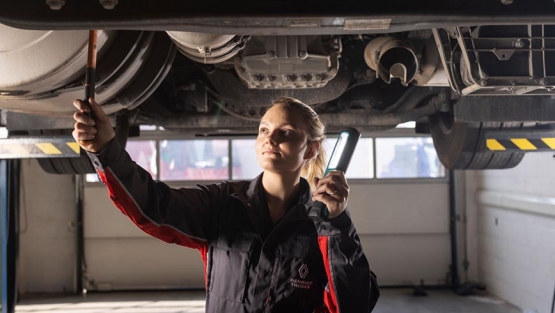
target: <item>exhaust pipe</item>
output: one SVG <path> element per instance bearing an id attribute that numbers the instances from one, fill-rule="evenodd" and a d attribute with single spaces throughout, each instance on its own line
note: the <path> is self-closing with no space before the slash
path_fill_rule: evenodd
<path id="1" fill-rule="evenodd" d="M 413 48 L 408 42 L 391 37 L 379 37 L 369 42 L 364 51 L 364 57 L 368 66 L 375 71 L 380 78 L 389 84 L 394 79 L 399 79 L 404 86 L 408 85 L 416 76 L 419 66 L 419 62 Z"/>

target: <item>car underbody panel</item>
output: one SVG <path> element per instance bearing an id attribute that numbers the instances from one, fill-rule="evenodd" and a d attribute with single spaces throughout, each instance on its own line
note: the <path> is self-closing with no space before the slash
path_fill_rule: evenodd
<path id="1" fill-rule="evenodd" d="M 506 0 L 500 1 L 390 1 L 377 3 L 353 1 L 238 1 L 222 3 L 212 1 L 23 0 L 11 3 L 0 2 L 0 72 L 13 74 L 0 76 L 0 104 L 3 125 L 18 133 L 72 128 L 73 99 L 82 97 L 88 28 L 100 29 L 96 98 L 106 112 L 134 125 L 155 124 L 173 131 L 200 134 L 225 134 L 254 133 L 259 119 L 275 98 L 294 97 L 313 107 L 331 132 L 349 126 L 369 131 L 389 129 L 409 120 L 428 125 L 441 160 L 451 168 L 500 168 L 516 166 L 523 156 L 513 150 L 489 152 L 485 134 L 500 131 L 529 133 L 547 131 L 543 126 L 555 122 L 552 95 L 555 91 L 555 15 L 555 2 Z"/>
<path id="2" fill-rule="evenodd" d="M 469 1 L 457 0 L 426 0 L 422 1 L 400 0 L 378 2 L 350 0 L 346 1 L 332 0 L 312 1 L 274 0 L 248 1 L 195 1 L 151 0 L 132 1 L 128 0 L 43 0 L 21 0 L 0 3 L 0 23 L 19 28 L 55 30 L 66 29 L 116 29 L 165 30 L 252 35 L 307 35 L 377 33 L 385 33 L 426 29 L 473 25 L 490 25 L 544 23 L 554 22 L 555 3 L 541 0 L 518 1 L 510 0 L 473 0 Z"/>

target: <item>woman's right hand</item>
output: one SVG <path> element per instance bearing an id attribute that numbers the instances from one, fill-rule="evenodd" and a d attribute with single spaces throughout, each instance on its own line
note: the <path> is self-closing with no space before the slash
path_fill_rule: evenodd
<path id="1" fill-rule="evenodd" d="M 115 133 L 109 119 L 100 106 L 92 99 L 89 99 L 90 107 L 84 102 L 80 100 L 75 100 L 73 103 L 78 110 L 73 116 L 76 122 L 72 134 L 77 143 L 85 150 L 94 153 L 98 153 L 102 151 L 115 136 Z M 94 119 L 89 117 L 85 114 L 91 111 Z"/>

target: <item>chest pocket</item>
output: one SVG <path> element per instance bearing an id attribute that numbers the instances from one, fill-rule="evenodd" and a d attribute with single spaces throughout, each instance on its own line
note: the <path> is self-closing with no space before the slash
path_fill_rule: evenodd
<path id="1" fill-rule="evenodd" d="M 276 255 L 277 275 L 272 285 L 276 290 L 276 294 L 290 294 L 294 292 L 309 293 L 317 289 L 323 273 L 323 264 L 321 254 L 317 253 L 317 241 L 315 237 L 307 236 L 291 236 L 276 246 Z"/>
<path id="2" fill-rule="evenodd" d="M 236 302 L 243 302 L 246 291 L 246 282 L 249 269 L 249 265 L 252 252 L 252 247 L 257 235 L 245 233 L 239 233 L 231 236 L 227 236 L 223 234 L 211 244 L 212 250 L 211 258 L 212 264 L 210 272 L 209 291 L 217 297 Z"/>
<path id="3" fill-rule="evenodd" d="M 292 257 L 296 258 L 301 259 L 305 258 L 309 250 L 311 242 L 309 236 L 291 236 L 283 242 L 277 245 L 276 250 L 276 255 L 286 257 Z"/>

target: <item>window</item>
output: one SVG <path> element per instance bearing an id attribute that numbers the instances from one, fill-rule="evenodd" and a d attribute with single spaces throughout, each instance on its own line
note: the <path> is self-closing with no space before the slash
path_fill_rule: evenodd
<path id="1" fill-rule="evenodd" d="M 0 138 L 8 138 L 8 135 L 9 133 L 6 127 L 0 127 Z"/>
<path id="2" fill-rule="evenodd" d="M 163 140 L 160 144 L 160 180 L 226 180 L 229 176 L 229 161 L 228 140 Z"/>
<path id="3" fill-rule="evenodd" d="M 134 161 L 140 166 L 144 169 L 148 171 L 153 177 L 156 177 L 158 170 L 156 162 L 156 156 L 157 158 L 156 150 L 156 141 L 151 140 L 147 141 L 128 141 L 126 145 L 126 150 Z"/>
<path id="4" fill-rule="evenodd" d="M 234 180 L 249 180 L 254 178 L 262 172 L 255 153 L 255 139 L 189 139 L 185 140 L 129 140 L 126 149 L 134 161 L 150 173 L 154 179 L 165 181 L 209 181 Z M 434 178 L 445 177 L 445 169 L 440 163 L 430 137 L 382 137 L 374 138 L 360 138 L 346 174 L 347 179 L 379 179 Z M 327 158 L 326 165 L 332 154 L 337 138 L 329 136 L 324 143 Z M 97 182 L 99 178 L 95 174 L 87 175 L 87 182 Z"/>
<path id="5" fill-rule="evenodd" d="M 131 158 L 140 166 L 144 169 L 148 171 L 153 177 L 157 177 L 157 171 L 156 156 L 157 158 L 156 150 L 156 141 L 152 140 L 132 140 L 134 141 L 129 140 L 126 145 L 126 150 L 130 155 Z M 86 182 L 99 182 L 98 174 L 86 174 Z"/>
<path id="6" fill-rule="evenodd" d="M 232 180 L 239 180 L 252 179 L 259 175 L 263 170 L 259 165 L 257 159 L 255 151 L 255 139 L 239 139 L 235 140 L 232 140 Z"/>
<path id="7" fill-rule="evenodd" d="M 369 179 L 374 178 L 373 138 L 361 138 L 358 142 L 348 168 L 345 175 L 347 179 Z M 327 156 L 326 165 L 329 161 L 337 140 L 337 138 L 327 138 L 324 147 L 326 151 L 326 158 Z"/>
<path id="8" fill-rule="evenodd" d="M 441 177 L 445 177 L 445 171 L 438 158 L 434 148 L 432 139 L 428 137 L 415 138 L 411 137 L 407 138 L 376 138 L 377 162 L 376 163 L 377 173 L 377 178 L 414 178 Z"/>

